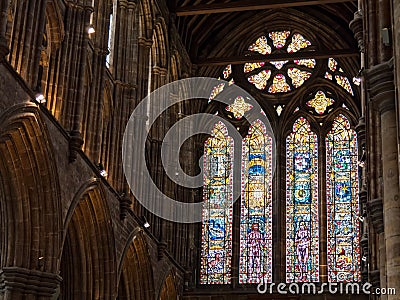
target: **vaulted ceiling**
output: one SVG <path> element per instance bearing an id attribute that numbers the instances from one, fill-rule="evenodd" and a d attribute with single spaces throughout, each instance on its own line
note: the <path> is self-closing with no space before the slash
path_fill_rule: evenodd
<path id="1" fill-rule="evenodd" d="M 339 55 L 352 57 L 357 56 L 357 44 L 350 29 L 349 24 L 357 10 L 357 1 L 342 0 L 211 0 L 169 0 L 170 10 L 176 14 L 175 22 L 182 40 L 189 54 L 192 61 L 205 69 L 211 65 L 223 65 L 227 63 L 239 63 L 247 47 L 259 36 L 273 30 L 289 30 L 301 32 L 310 39 L 317 48 L 316 52 L 322 55 L 335 52 Z"/>

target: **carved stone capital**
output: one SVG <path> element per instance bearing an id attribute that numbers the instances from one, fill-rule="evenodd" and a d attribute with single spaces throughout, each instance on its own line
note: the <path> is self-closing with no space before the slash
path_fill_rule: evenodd
<path id="1" fill-rule="evenodd" d="M 368 194 L 367 189 L 366 191 L 363 187 L 359 193 L 359 196 L 361 204 L 365 207 L 364 205 L 368 204 L 367 203 Z"/>
<path id="2" fill-rule="evenodd" d="M 144 47 L 149 48 L 151 47 L 153 43 L 152 39 L 148 39 L 144 37 L 140 37 L 139 36 L 138 41 L 139 46 L 140 46 Z"/>
<path id="3" fill-rule="evenodd" d="M 371 68 L 367 70 L 366 75 L 367 82 L 370 99 L 378 109 L 381 114 L 387 111 L 392 111 L 395 107 L 395 90 L 394 81 L 393 62 L 393 58 L 387 62 L 382 63 Z"/>
<path id="4" fill-rule="evenodd" d="M 349 23 L 349 27 L 352 31 L 358 43 L 358 45 L 360 52 L 364 52 L 364 48 L 363 31 L 363 17 L 362 12 L 363 11 L 359 10 L 358 11 L 354 13 L 354 19 Z"/>
<path id="5" fill-rule="evenodd" d="M 52 297 L 56 295 L 58 291 L 60 283 L 62 279 L 59 275 L 40 271 L 27 269 L 18 267 L 4 267 L 0 272 L 0 291 L 9 291 L 18 293 L 44 297 Z"/>
<path id="6" fill-rule="evenodd" d="M 361 145 L 365 144 L 366 138 L 366 127 L 365 118 L 363 117 L 362 116 L 359 120 L 358 124 L 356 125 L 355 129 L 357 133 L 358 139 L 359 137 L 359 142 Z"/>
<path id="7" fill-rule="evenodd" d="M 368 207 L 369 214 L 374 228 L 377 234 L 378 233 L 379 234 L 384 232 L 384 228 L 383 209 L 383 203 L 381 198 L 377 198 L 372 200 L 367 203 Z"/>
<path id="8" fill-rule="evenodd" d="M 71 163 L 75 161 L 77 157 L 78 152 L 82 149 L 82 146 L 84 142 L 80 132 L 78 131 L 71 131 L 70 135 L 69 144 L 69 162 Z"/>
<path id="9" fill-rule="evenodd" d="M 371 286 L 376 287 L 374 288 L 380 287 L 380 271 L 378 270 L 373 270 L 369 272 L 369 282 L 373 285 Z"/>

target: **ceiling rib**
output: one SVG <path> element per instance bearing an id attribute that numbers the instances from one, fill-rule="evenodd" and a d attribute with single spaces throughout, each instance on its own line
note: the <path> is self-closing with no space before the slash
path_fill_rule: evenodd
<path id="1" fill-rule="evenodd" d="M 291 53 L 281 53 L 271 54 L 266 56 L 260 55 L 237 56 L 227 57 L 222 57 L 208 58 L 194 62 L 197 66 L 217 66 L 231 64 L 243 64 L 247 62 L 264 62 L 284 60 L 305 59 L 322 59 L 340 57 L 352 57 L 360 55 L 357 49 L 338 49 L 336 50 L 314 51 L 307 51 Z"/>
<path id="2" fill-rule="evenodd" d="M 176 8 L 176 15 L 179 16 L 202 15 L 207 14 L 224 13 L 244 11 L 259 10 L 270 9 L 283 8 L 304 6 L 317 5 L 337 3 L 354 2 L 356 0 L 257 0 L 259 1 L 251 0 L 243 1 L 228 3 L 220 3 L 204 5 L 185 6 Z"/>

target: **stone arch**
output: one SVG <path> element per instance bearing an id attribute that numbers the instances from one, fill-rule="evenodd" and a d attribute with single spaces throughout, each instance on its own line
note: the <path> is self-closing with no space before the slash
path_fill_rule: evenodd
<path id="1" fill-rule="evenodd" d="M 59 5 L 58 1 L 52 0 L 54 1 L 48 1 L 46 7 L 46 18 L 47 26 L 46 30 L 50 41 L 51 39 L 50 50 L 53 53 L 60 47 L 65 35 L 64 28 L 64 24 L 61 11 Z"/>
<path id="2" fill-rule="evenodd" d="M 52 273 L 57 273 L 58 267 L 57 261 L 61 246 L 61 201 L 59 181 L 52 149 L 47 129 L 35 104 L 31 103 L 16 105 L 5 111 L 0 117 L 0 176 L 2 183 L 1 190 L 0 207 L 2 230 L 0 234 L 1 242 L 0 261 L 1 267 L 15 266 L 28 269 L 39 270 Z M 42 256 L 40 264 L 38 258 Z"/>
<path id="3" fill-rule="evenodd" d="M 169 75 L 170 73 L 170 82 L 176 81 L 177 80 L 181 77 L 180 72 L 181 68 L 180 66 L 181 62 L 180 61 L 180 57 L 176 50 L 175 50 L 173 54 L 171 55 L 170 62 Z"/>
<path id="4" fill-rule="evenodd" d="M 160 291 L 158 299 L 161 300 L 169 300 L 178 299 L 178 293 L 176 280 L 173 271 L 171 270 L 164 279 Z"/>
<path id="5" fill-rule="evenodd" d="M 64 242 L 60 268 L 63 279 L 61 286 L 61 291 L 62 299 L 109 299 L 114 297 L 115 279 L 115 242 L 110 213 L 107 204 L 105 193 L 99 179 L 93 178 L 82 186 L 76 194 L 69 209 L 64 225 Z"/>
<path id="6" fill-rule="evenodd" d="M 153 27 L 153 16 L 154 14 L 152 8 L 156 5 L 152 3 L 149 2 L 152 0 L 145 0 L 139 2 L 139 37 L 141 37 L 147 39 L 151 39 L 152 35 Z"/>
<path id="7" fill-rule="evenodd" d="M 163 68 L 167 67 L 167 51 L 168 47 L 167 28 L 164 20 L 162 17 L 158 17 L 155 25 L 153 33 L 153 37 L 152 58 L 153 66 L 158 66 Z"/>
<path id="8" fill-rule="evenodd" d="M 128 243 L 124 250 L 119 267 L 118 299 L 130 299 L 141 300 L 154 299 L 154 287 L 152 267 L 149 256 L 148 247 L 143 233 L 140 229 L 136 229 L 128 239 Z"/>

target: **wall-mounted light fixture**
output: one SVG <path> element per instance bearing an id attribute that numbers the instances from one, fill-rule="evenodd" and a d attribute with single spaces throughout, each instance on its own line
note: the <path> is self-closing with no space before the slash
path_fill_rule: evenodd
<path id="1" fill-rule="evenodd" d="M 100 172 L 100 175 L 105 178 L 109 175 L 108 174 L 105 169 L 102 163 L 100 163 L 97 165 Z"/>
<path id="2" fill-rule="evenodd" d="M 145 228 L 149 228 L 150 226 L 150 225 L 145 216 L 142 216 L 143 224 L 143 225 Z"/>
<path id="3" fill-rule="evenodd" d="M 95 30 L 93 25 L 91 23 L 88 28 L 88 33 L 91 34 L 95 33 Z"/>

